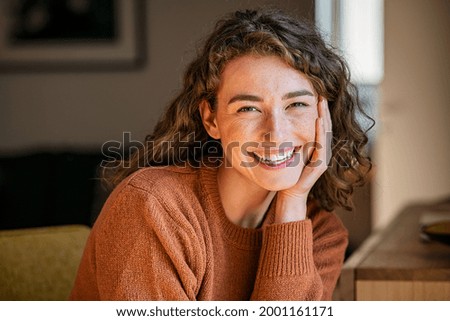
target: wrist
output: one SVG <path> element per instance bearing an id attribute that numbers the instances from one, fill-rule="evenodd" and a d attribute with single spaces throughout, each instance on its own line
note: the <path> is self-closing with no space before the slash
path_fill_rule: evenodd
<path id="1" fill-rule="evenodd" d="M 296 221 L 305 220 L 307 212 L 307 197 L 300 196 L 286 195 L 280 192 L 277 197 L 277 201 L 275 211 L 275 223 L 286 223 Z"/>

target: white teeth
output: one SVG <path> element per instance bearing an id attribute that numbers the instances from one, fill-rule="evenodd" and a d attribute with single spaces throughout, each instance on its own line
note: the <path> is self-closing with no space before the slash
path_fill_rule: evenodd
<path id="1" fill-rule="evenodd" d="M 281 155 L 268 155 L 268 157 L 259 155 L 255 151 L 254 154 L 258 159 L 261 162 L 265 163 L 269 165 L 276 165 L 284 162 L 292 157 L 294 152 L 294 149 L 291 150 Z"/>

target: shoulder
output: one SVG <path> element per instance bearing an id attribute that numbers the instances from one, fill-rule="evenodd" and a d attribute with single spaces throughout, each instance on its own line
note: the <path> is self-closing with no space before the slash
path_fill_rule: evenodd
<path id="1" fill-rule="evenodd" d="M 162 200 L 167 203 L 172 199 L 183 199 L 192 197 L 195 192 L 198 173 L 197 169 L 189 167 L 184 167 L 168 166 L 166 167 L 149 167 L 141 169 L 137 171 L 122 181 L 112 192 L 108 201 L 114 200 L 115 201 L 124 197 L 139 197 L 149 198 L 153 200 Z"/>
<path id="2" fill-rule="evenodd" d="M 150 167 L 141 169 L 131 175 L 121 182 L 113 191 L 107 200 L 98 219 L 116 220 L 137 220 L 155 218 L 155 216 L 161 216 L 161 218 L 169 219 L 176 216 L 178 220 L 185 219 L 189 216 L 193 217 L 197 208 L 198 200 L 197 185 L 198 170 L 194 168 L 169 166 L 171 167 Z"/>
<path id="3" fill-rule="evenodd" d="M 125 234 L 127 239 L 135 239 L 155 235 L 162 240 L 170 240 L 173 246 L 180 242 L 185 244 L 194 242 L 198 235 L 202 235 L 206 225 L 205 219 L 198 201 L 199 196 L 196 190 L 197 169 L 193 168 L 161 167 L 143 168 L 134 173 L 120 183 L 110 195 L 95 223 L 94 229 L 98 234 L 109 235 L 107 239 L 111 239 L 112 235 L 116 235 L 116 240 L 123 240 Z M 131 232 L 134 237 L 129 237 Z"/>
<path id="4" fill-rule="evenodd" d="M 176 187 L 189 185 L 195 182 L 198 175 L 198 169 L 187 167 L 168 166 L 166 167 L 148 167 L 139 170 L 123 181 L 120 185 L 131 186 L 153 194 L 160 188 L 173 190 Z"/>

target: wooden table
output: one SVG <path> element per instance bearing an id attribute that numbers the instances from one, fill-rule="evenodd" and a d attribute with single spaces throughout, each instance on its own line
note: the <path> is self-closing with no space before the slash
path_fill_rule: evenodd
<path id="1" fill-rule="evenodd" d="M 418 205 L 407 208 L 384 230 L 371 236 L 347 261 L 344 265 L 339 283 L 339 299 L 344 300 L 450 300 L 450 245 L 433 242 L 427 242 L 420 238 L 420 228 L 422 220 L 428 218 L 432 215 L 439 215 L 450 220 L 450 205 L 448 201 L 437 205 Z"/>

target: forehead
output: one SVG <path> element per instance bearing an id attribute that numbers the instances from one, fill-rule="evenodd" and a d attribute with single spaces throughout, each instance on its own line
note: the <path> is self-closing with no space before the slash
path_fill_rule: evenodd
<path id="1" fill-rule="evenodd" d="M 238 92 L 261 93 L 269 92 L 271 93 L 286 92 L 294 90 L 307 89 L 315 93 L 315 91 L 309 79 L 302 73 L 289 65 L 279 57 L 275 56 L 267 56 L 245 55 L 234 59 L 226 64 L 221 75 L 218 91 L 218 95 L 221 96 Z"/>

